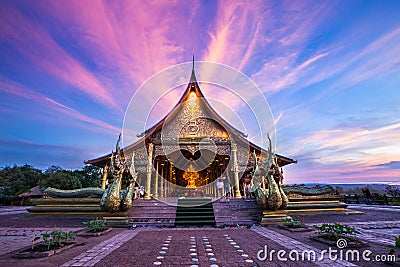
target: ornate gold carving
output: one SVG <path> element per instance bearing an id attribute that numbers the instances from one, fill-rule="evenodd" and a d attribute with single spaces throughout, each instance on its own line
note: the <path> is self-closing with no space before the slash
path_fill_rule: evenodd
<path id="1" fill-rule="evenodd" d="M 202 117 L 190 120 L 187 124 L 183 125 L 179 134 L 179 138 L 190 138 L 196 136 L 206 138 L 225 140 L 229 139 L 229 136 L 227 132 L 219 123 L 212 119 L 205 117 Z"/>
<path id="2" fill-rule="evenodd" d="M 230 156 L 231 154 L 231 148 L 229 144 L 227 144 L 223 145 L 217 144 L 217 154 L 222 155 L 226 155 Z"/>
<path id="3" fill-rule="evenodd" d="M 164 155 L 164 151 L 163 146 L 159 145 L 155 145 L 154 148 L 154 158 L 158 157 L 156 156 Z"/>
<path id="4" fill-rule="evenodd" d="M 190 137 L 191 136 L 197 136 L 197 135 L 199 131 L 199 126 L 197 124 L 195 119 L 194 119 L 189 122 L 188 130 L 189 132 Z"/>
<path id="5" fill-rule="evenodd" d="M 135 155 L 135 159 L 137 163 L 139 161 L 137 160 L 146 159 L 147 161 L 147 151 L 145 147 L 143 146 L 139 148 L 134 151 Z"/>

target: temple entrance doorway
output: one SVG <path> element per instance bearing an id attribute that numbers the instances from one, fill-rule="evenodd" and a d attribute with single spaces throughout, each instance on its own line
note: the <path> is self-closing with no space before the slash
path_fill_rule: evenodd
<path id="1" fill-rule="evenodd" d="M 227 169 L 229 165 L 230 156 L 224 155 L 215 155 L 211 163 L 202 161 L 203 159 L 208 157 L 203 155 L 206 150 L 202 150 L 203 156 L 199 150 L 193 154 L 186 150 L 180 150 L 180 153 L 185 156 L 180 159 L 177 157 L 173 157 L 162 155 L 155 157 L 155 168 L 160 178 L 162 177 L 165 180 L 175 185 L 182 187 L 189 187 L 190 183 L 188 177 L 188 173 L 196 173 L 196 179 L 191 183 L 197 188 L 208 185 L 212 183 L 222 176 L 224 172 L 229 176 L 230 171 Z M 168 159 L 169 158 L 178 159 L 174 162 Z"/>

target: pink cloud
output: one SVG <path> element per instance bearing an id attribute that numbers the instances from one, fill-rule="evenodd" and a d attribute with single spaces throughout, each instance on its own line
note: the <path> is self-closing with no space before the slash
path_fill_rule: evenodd
<path id="1" fill-rule="evenodd" d="M 0 91 L 18 96 L 28 100 L 33 100 L 47 107 L 57 111 L 77 120 L 92 124 L 105 129 L 108 129 L 115 132 L 121 132 L 120 128 L 113 126 L 100 120 L 95 119 L 85 115 L 63 104 L 41 94 L 24 87 L 19 84 L 5 79 L 0 76 Z"/>
<path id="2" fill-rule="evenodd" d="M 286 1 L 284 2 L 285 9 L 273 14 L 277 14 L 279 21 L 284 25 L 276 32 L 281 34 L 274 36 L 279 38 L 278 41 L 281 45 L 289 47 L 296 46 L 302 48 L 315 29 L 322 21 L 326 19 L 330 11 L 327 7 L 328 3 L 326 2 L 308 2 Z M 329 4 L 332 5 L 331 1 Z"/>
<path id="3" fill-rule="evenodd" d="M 388 162 L 395 161 L 400 157 L 400 148 L 398 141 L 400 138 L 400 122 L 394 122 L 387 125 L 368 130 L 355 127 L 346 129 L 324 130 L 317 131 L 304 138 L 297 138 L 295 142 L 291 144 L 285 144 L 285 149 L 292 148 L 288 150 L 290 155 L 298 155 L 299 163 L 294 167 L 289 167 L 290 178 L 294 181 L 318 179 L 322 181 L 344 182 L 347 178 L 347 182 L 362 181 L 383 181 L 387 180 L 394 181 L 400 179 L 398 170 L 392 170 L 387 168 L 379 167 L 379 164 L 384 164 Z"/>
<path id="4" fill-rule="evenodd" d="M 110 95 L 106 88 L 101 83 L 97 77 L 71 56 L 61 47 L 56 42 L 47 30 L 38 23 L 31 20 L 24 16 L 16 9 L 10 8 L 2 12 L 2 20 L 0 20 L 0 36 L 11 43 L 17 51 L 33 63 L 52 75 L 63 81 L 72 85 L 83 92 L 96 101 L 112 107 L 117 110 L 122 111 L 121 108 Z"/>
<path id="5" fill-rule="evenodd" d="M 105 84 L 110 85 L 109 94 L 120 103 L 126 104 L 127 100 L 142 83 L 161 70 L 175 64 L 191 60 L 191 51 L 189 56 L 185 57 L 185 47 L 192 47 L 195 53 L 198 49 L 197 45 L 193 43 L 192 35 L 197 34 L 192 23 L 200 4 L 188 1 L 180 2 L 145 2 L 141 1 L 111 2 L 94 1 L 89 5 L 81 1 L 69 1 L 65 3 L 53 1 L 49 4 L 43 3 L 42 7 L 47 13 L 52 14 L 59 24 L 68 26 L 69 33 L 79 42 L 79 47 L 94 60 L 104 74 L 99 79 Z M 120 75 L 124 80 L 124 86 L 115 88 L 114 81 L 115 75 Z M 157 88 L 153 88 L 148 94 L 161 95 L 161 91 Z"/>
<path id="6" fill-rule="evenodd" d="M 365 80 L 393 73 L 399 70 L 398 59 L 392 55 L 400 53 L 400 47 L 398 43 L 400 39 L 400 28 L 395 28 L 370 42 L 360 46 L 358 53 L 351 52 L 351 54 L 344 52 L 348 45 L 348 40 L 338 40 L 335 44 L 335 46 L 325 50 L 307 60 L 297 67 L 292 64 L 297 56 L 284 57 L 278 58 L 264 65 L 263 69 L 252 77 L 264 88 L 269 91 L 276 92 L 285 88 L 289 85 L 297 83 L 297 89 L 291 91 L 295 92 L 309 85 L 323 81 L 343 73 L 344 75 L 332 82 L 323 90 L 310 101 L 306 104 L 308 105 L 325 97 L 333 91 L 342 90 Z M 299 81 L 313 69 L 313 75 L 301 82 Z M 330 64 L 319 64 L 320 59 L 326 57 Z M 297 108 L 305 108 L 303 104 Z M 316 71 L 312 67 L 319 67 Z M 273 84 L 269 89 L 268 84 Z M 278 77 L 274 80 L 272 77 Z M 357 31 L 357 27 L 353 31 Z M 285 73 L 287 69 L 288 74 Z"/>
<path id="7" fill-rule="evenodd" d="M 207 48 L 207 52 L 204 58 L 207 61 L 223 63 L 241 69 L 245 67 L 251 57 L 252 57 L 257 45 L 261 39 L 261 35 L 262 19 L 266 15 L 259 6 L 263 3 L 259 1 L 246 2 L 236 1 L 222 1 L 218 3 L 217 11 L 217 15 L 215 23 L 215 28 L 209 31 L 211 39 Z"/>
<path id="8" fill-rule="evenodd" d="M 308 58 L 299 60 L 299 56 L 303 55 L 303 53 L 308 42 L 313 36 L 318 26 L 330 17 L 330 9 L 326 7 L 327 3 L 302 2 L 286 1 L 283 5 L 284 9 L 279 5 L 270 5 L 271 12 L 267 15 L 268 19 L 263 26 L 263 42 L 258 45 L 256 53 L 265 54 L 264 59 L 265 63 L 258 71 L 251 74 L 251 77 L 262 91 L 272 94 L 299 82 L 307 76 L 310 72 L 314 70 L 316 64 L 331 53 L 327 49 L 317 50 Z M 310 78 L 308 77 L 303 83 L 308 83 Z M 277 53 L 280 56 L 269 56 Z"/>
<path id="9" fill-rule="evenodd" d="M 291 85 L 297 82 L 314 67 L 313 64 L 328 55 L 328 53 L 324 52 L 313 56 L 307 59 L 299 65 L 294 65 L 298 55 L 294 54 L 284 57 L 284 56 L 277 58 L 265 64 L 261 70 L 252 76 L 252 78 L 264 92 L 274 93 L 281 90 L 286 88 Z"/>
<path id="10" fill-rule="evenodd" d="M 286 178 L 284 183 L 311 183 L 309 182 L 318 183 L 360 183 L 383 182 L 393 182 L 399 180 L 398 170 L 392 170 L 388 169 L 384 170 L 370 165 L 350 164 L 346 163 L 334 164 L 323 164 L 323 162 L 313 165 L 312 167 L 303 165 L 301 161 L 295 166 L 289 166 L 284 169 L 284 174 Z"/>
<path id="11" fill-rule="evenodd" d="M 325 80 L 343 72 L 345 74 L 339 79 L 337 79 L 333 82 L 314 98 L 315 102 L 328 95 L 333 91 L 343 90 L 353 85 L 367 80 L 389 75 L 389 74 L 400 71 L 399 70 L 398 58 L 392 56 L 400 53 L 400 47 L 398 44 L 400 40 L 400 28 L 395 29 L 383 34 L 370 42 L 365 44 L 359 48 L 359 52 L 350 54 L 344 53 L 338 57 L 334 52 L 336 58 L 329 66 L 329 68 L 324 68 L 319 72 L 317 72 L 315 76 L 308 84 L 310 84 Z M 345 48 L 345 45 L 344 45 L 340 48 Z M 343 41 L 344 44 L 347 42 Z"/>

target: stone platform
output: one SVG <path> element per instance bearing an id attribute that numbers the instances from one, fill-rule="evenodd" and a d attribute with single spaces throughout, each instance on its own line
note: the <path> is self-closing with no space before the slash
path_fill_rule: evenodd
<path id="1" fill-rule="evenodd" d="M 128 212 L 122 213 L 113 213 L 103 212 L 99 206 L 100 198 L 46 198 L 33 200 L 35 206 L 26 209 L 33 214 L 38 215 L 55 214 L 74 215 L 78 216 L 82 215 L 96 217 L 102 217 L 114 226 L 128 227 L 132 225 L 139 226 L 173 227 L 175 224 L 178 197 L 145 200 L 143 199 L 134 199 L 132 208 Z M 233 225 L 252 225 L 261 222 L 264 224 L 275 223 L 286 216 L 299 216 L 327 214 L 339 214 L 362 213 L 359 211 L 355 212 L 352 210 L 347 209 L 347 204 L 342 202 L 342 197 L 330 195 L 323 196 L 289 196 L 290 202 L 285 210 L 286 214 L 282 215 L 281 212 L 262 212 L 258 207 L 254 199 L 250 198 L 244 199 L 224 198 L 211 200 L 214 213 L 216 226 Z"/>
<path id="2" fill-rule="evenodd" d="M 42 198 L 38 199 L 32 199 L 32 204 L 35 205 L 26 209 L 33 214 L 92 214 L 101 216 L 103 212 L 100 208 L 99 204 L 100 202 L 100 198 Z"/>
<path id="3" fill-rule="evenodd" d="M 321 196 L 289 196 L 289 204 L 285 210 L 288 215 L 299 215 L 304 216 L 308 215 L 312 216 L 315 215 L 342 214 L 361 213 L 348 209 L 347 208 L 347 204 L 343 202 L 344 196 L 326 195 Z"/>

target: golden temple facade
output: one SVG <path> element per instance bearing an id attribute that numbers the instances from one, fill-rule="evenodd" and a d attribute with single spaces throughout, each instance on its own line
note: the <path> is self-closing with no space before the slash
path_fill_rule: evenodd
<path id="1" fill-rule="evenodd" d="M 201 190 L 205 196 L 216 196 L 217 190 L 215 181 L 221 177 L 227 180 L 232 189 L 232 195 L 237 198 L 242 196 L 241 185 L 245 179 L 249 179 L 253 166 L 253 150 L 259 157 L 265 150 L 249 141 L 246 135 L 233 127 L 220 116 L 211 106 L 201 91 L 193 67 L 189 83 L 181 98 L 169 114 L 152 127 L 138 135 L 138 141 L 121 149 L 128 163 L 133 152 L 135 153 L 135 168 L 138 173 L 138 178 L 137 182 L 145 188 L 145 198 L 161 198 L 181 195 L 184 188 Z M 107 185 L 107 171 L 110 165 L 111 153 L 98 158 L 86 161 L 85 164 L 92 164 L 103 168 L 105 173 L 102 182 L 102 189 Z M 276 154 L 278 163 L 281 167 L 296 162 L 295 160 Z"/>

